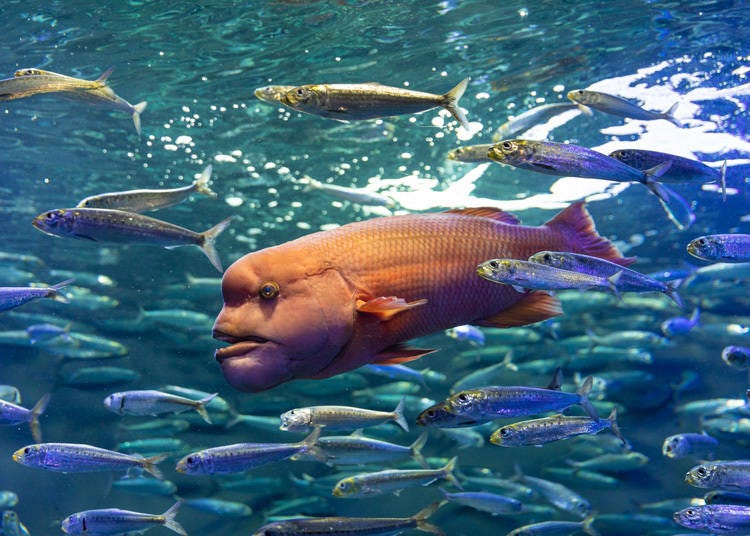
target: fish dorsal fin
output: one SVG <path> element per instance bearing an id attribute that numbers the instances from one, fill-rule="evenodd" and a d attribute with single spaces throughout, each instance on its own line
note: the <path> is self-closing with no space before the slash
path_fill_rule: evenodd
<path id="1" fill-rule="evenodd" d="M 556 229 L 566 235 L 571 251 L 601 258 L 625 266 L 635 262 L 636 258 L 632 257 L 622 257 L 617 247 L 608 240 L 597 233 L 594 222 L 585 207 L 585 201 L 580 201 L 572 204 L 548 221 L 544 225 L 550 228 Z"/>
<path id="2" fill-rule="evenodd" d="M 96 81 L 102 83 L 106 83 L 106 82 L 108 78 L 112 73 L 115 67 L 111 67 L 104 71 Z"/>
<path id="3" fill-rule="evenodd" d="M 477 207 L 475 208 L 471 208 L 453 209 L 446 211 L 446 213 L 457 214 L 469 216 L 484 217 L 489 218 L 504 223 L 512 225 L 516 225 L 520 224 L 520 220 L 513 215 L 496 208 L 490 207 Z"/>
<path id="4" fill-rule="evenodd" d="M 421 305 L 427 304 L 427 299 L 422 299 L 410 302 L 395 296 L 381 296 L 366 300 L 358 299 L 356 302 L 356 307 L 359 312 L 376 315 L 380 320 L 387 321 L 395 315 Z"/>
<path id="5" fill-rule="evenodd" d="M 544 320 L 562 314 L 561 304 L 557 298 L 544 292 L 532 292 L 527 294 L 511 307 L 497 314 L 474 323 L 481 326 L 502 328 L 523 326 Z"/>
<path id="6" fill-rule="evenodd" d="M 389 364 L 400 364 L 418 359 L 437 350 L 433 349 L 416 348 L 398 344 L 382 350 L 379 354 L 375 356 L 375 362 L 382 365 Z"/>

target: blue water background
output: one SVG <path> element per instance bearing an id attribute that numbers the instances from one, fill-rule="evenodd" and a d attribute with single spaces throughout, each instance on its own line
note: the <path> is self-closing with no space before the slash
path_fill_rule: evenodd
<path id="1" fill-rule="evenodd" d="M 243 395 L 226 385 L 212 356 L 212 344 L 197 340 L 192 350 L 177 348 L 169 331 L 141 335 L 109 334 L 93 326 L 93 318 L 133 318 L 139 309 L 182 307 L 214 315 L 221 308 L 221 296 L 189 301 L 164 289 L 184 282 L 185 273 L 212 278 L 217 275 L 198 249 L 163 250 L 143 247 L 107 246 L 46 236 L 30 226 L 31 218 L 48 209 L 72 206 L 85 196 L 105 191 L 176 186 L 189 183 L 208 163 L 213 164 L 216 200 L 196 198 L 157 216 L 201 232 L 229 215 L 237 217 L 217 245 L 225 266 L 249 251 L 290 240 L 329 224 L 343 224 L 371 216 L 357 206 L 304 190 L 292 180 L 307 175 L 349 186 L 365 186 L 371 176 L 401 177 L 413 172 L 446 185 L 469 169 L 445 162 L 445 152 L 461 144 L 451 131 L 439 138 L 431 120 L 437 113 L 349 125 L 280 110 L 253 98 L 253 89 L 262 85 L 374 81 L 442 93 L 467 76 L 473 78 L 462 103 L 471 121 L 481 121 L 485 128 L 471 143 L 488 143 L 492 132 L 514 110 L 565 99 L 554 87 L 577 88 L 666 61 L 671 66 L 645 80 L 652 87 L 685 68 L 674 60 L 689 57 L 691 70 L 702 73 L 704 87 L 725 88 L 747 82 L 738 68 L 748 63 L 747 3 L 739 1 L 681 2 L 489 2 L 483 1 L 407 2 L 343 1 L 333 2 L 118 2 L 111 6 L 90 2 L 3 2 L 0 11 L 0 77 L 9 77 L 19 68 L 36 67 L 93 80 L 112 65 L 111 87 L 131 103 L 148 100 L 140 139 L 126 114 L 47 96 L 4 103 L 0 107 L 0 216 L 3 251 L 39 255 L 48 267 L 102 273 L 115 279 L 117 287 L 96 291 L 118 299 L 120 307 L 93 312 L 49 303 L 25 306 L 23 310 L 53 313 L 129 346 L 129 356 L 111 362 L 142 373 L 136 389 L 176 383 L 220 394 L 242 412 L 270 415 L 303 404 L 347 402 L 348 396 L 302 396 L 286 386 L 262 395 Z M 683 248 L 690 239 L 705 232 L 749 231 L 739 218 L 748 213 L 747 166 L 731 166 L 727 182 L 739 192 L 726 201 L 693 185 L 675 188 L 695 205 L 698 221 L 690 230 L 677 232 L 645 189 L 631 188 L 618 197 L 589 205 L 601 235 L 628 242 L 636 234 L 645 239 L 627 252 L 640 258 L 637 268 L 646 272 L 691 261 Z M 59 521 L 74 511 L 113 506 L 157 513 L 168 509 L 172 499 L 134 496 L 110 489 L 112 474 L 65 475 L 22 467 L 10 460 L 12 451 L 32 441 L 27 427 L 5 427 L 0 436 L 0 489 L 14 489 L 22 499 L 16 509 L 33 534 L 57 534 Z M 87 443 L 110 448 L 129 437 L 116 427 L 122 418 L 106 411 L 100 402 L 112 389 L 80 390 L 58 385 L 55 357 L 37 350 L 0 347 L 0 383 L 18 385 L 28 407 L 46 391 L 54 394 L 42 422 L 45 440 Z M 580 489 L 603 514 L 633 511 L 634 503 L 678 496 L 701 496 L 681 480 L 691 462 L 666 460 L 659 453 L 665 435 L 697 429 L 695 423 L 679 422 L 669 402 L 660 408 L 623 415 L 619 424 L 636 449 L 652 458 L 646 468 L 625 476 L 615 491 Z M 719 359 L 722 341 L 685 338 L 673 350 L 657 351 L 653 372 L 665 382 L 677 382 L 683 369 L 697 372 L 703 383 L 689 398 L 743 397 L 747 376 L 727 368 Z M 543 464 L 562 465 L 568 447 L 505 449 L 491 446 L 463 449 L 435 433 L 425 450 L 430 456 L 459 456 L 459 466 L 486 466 L 510 475 L 514 461 L 534 475 Z M 410 515 L 441 495 L 435 487 L 406 491 L 400 497 L 330 502 L 329 514 Z M 186 509 L 178 516 L 190 534 L 248 534 L 263 523 L 265 499 L 246 495 L 219 494 L 214 496 L 253 503 L 258 513 L 248 519 L 227 521 Z M 478 195 L 501 200 L 547 191 L 555 178 L 510 172 L 495 165 L 478 184 Z M 181 436 L 195 449 L 240 441 L 286 441 L 300 436 L 265 432 L 240 425 L 229 430 L 196 427 Z M 450 534 L 488 534 L 520 524 L 450 506 L 434 518 Z M 739 140 L 748 140 L 747 97 L 702 103 L 700 113 Z M 609 139 L 599 130 L 622 121 L 599 114 L 569 123 L 554 132 L 554 139 L 593 147 Z M 450 357 L 468 348 L 439 334 L 419 342 L 442 350 L 417 365 L 444 371 L 454 380 Z M 216 494 L 208 478 L 178 476 L 166 461 L 162 466 L 186 498 Z M 261 475 L 324 474 L 319 464 L 289 462 L 256 471 Z M 718 300 L 723 320 L 748 315 L 746 286 L 738 285 L 735 300 Z M 555 212 L 532 209 L 519 214 L 525 224 L 541 224 Z M 731 149 L 710 159 L 747 158 L 747 154 Z M 547 377 L 517 377 L 519 383 L 546 385 Z M 412 442 L 420 430 L 392 437 L 403 445 Z M 423 393 L 439 401 L 449 384 Z M 20 325 L 0 316 L 0 329 L 20 329 Z M 653 313 L 655 326 L 678 310 Z M 39 268 L 36 280 L 56 284 Z M 292 490 L 290 496 L 304 496 L 308 491 Z"/>

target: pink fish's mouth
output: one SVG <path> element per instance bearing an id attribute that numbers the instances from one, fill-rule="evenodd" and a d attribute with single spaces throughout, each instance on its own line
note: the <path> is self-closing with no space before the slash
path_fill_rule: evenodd
<path id="1" fill-rule="evenodd" d="M 219 364 L 226 380 L 234 387 L 242 391 L 251 392 L 257 392 L 269 389 L 292 378 L 289 361 L 283 346 L 275 341 L 254 335 L 239 338 L 225 333 L 215 329 L 213 333 L 214 338 L 230 343 L 230 346 L 215 350 L 215 359 Z"/>
<path id="2" fill-rule="evenodd" d="M 220 348 L 215 351 L 215 358 L 220 364 L 226 359 L 239 356 L 245 356 L 264 344 L 273 342 L 268 339 L 253 335 L 241 337 L 237 337 L 218 330 L 213 330 L 212 336 L 216 339 L 229 343 L 230 346 Z"/>

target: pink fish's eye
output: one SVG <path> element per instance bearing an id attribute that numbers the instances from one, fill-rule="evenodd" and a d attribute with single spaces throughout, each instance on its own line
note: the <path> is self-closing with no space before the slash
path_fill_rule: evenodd
<path id="1" fill-rule="evenodd" d="M 274 281 L 270 281 L 262 285 L 259 290 L 259 296 L 264 299 L 272 299 L 278 296 L 280 291 L 279 285 Z"/>

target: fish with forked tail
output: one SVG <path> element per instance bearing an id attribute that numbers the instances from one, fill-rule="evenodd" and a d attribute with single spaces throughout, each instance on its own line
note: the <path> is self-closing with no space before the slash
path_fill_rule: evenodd
<path id="1" fill-rule="evenodd" d="M 458 102 L 468 86 L 469 78 L 466 78 L 444 95 L 415 91 L 403 88 L 388 86 L 378 83 L 342 84 L 315 84 L 299 86 L 278 95 L 278 102 L 297 111 L 343 121 L 371 119 L 397 115 L 416 113 L 443 106 L 468 131 L 469 123 Z M 271 103 L 277 99 L 275 95 L 270 97 Z"/>
<path id="2" fill-rule="evenodd" d="M 15 72 L 14 77 L 0 80 L 0 101 L 8 101 L 46 93 L 61 93 L 68 98 L 85 101 L 95 104 L 108 106 L 131 114 L 137 133 L 141 135 L 141 125 L 140 116 L 147 106 L 145 101 L 133 105 L 117 95 L 106 82 L 114 68 L 107 69 L 97 80 L 84 80 L 44 70 L 32 68 L 25 68 Z"/>
<path id="3" fill-rule="evenodd" d="M 297 378 L 326 378 L 371 363 L 396 363 L 417 359 L 433 350 L 405 347 L 404 341 L 461 324 L 502 327 L 527 325 L 562 313 L 557 299 L 547 293 L 533 292 L 524 295 L 476 276 L 475 265 L 497 255 L 524 259 L 543 249 L 568 250 L 606 258 L 615 262 L 628 263 L 609 241 L 599 236 L 582 202 L 571 205 L 541 227 L 522 226 L 514 216 L 493 208 L 453 210 L 443 213 L 384 217 L 350 224 L 245 255 L 228 268 L 222 283 L 224 305 L 214 324 L 213 337 L 231 344 L 215 353 L 225 378 L 236 388 L 254 393 Z"/>

